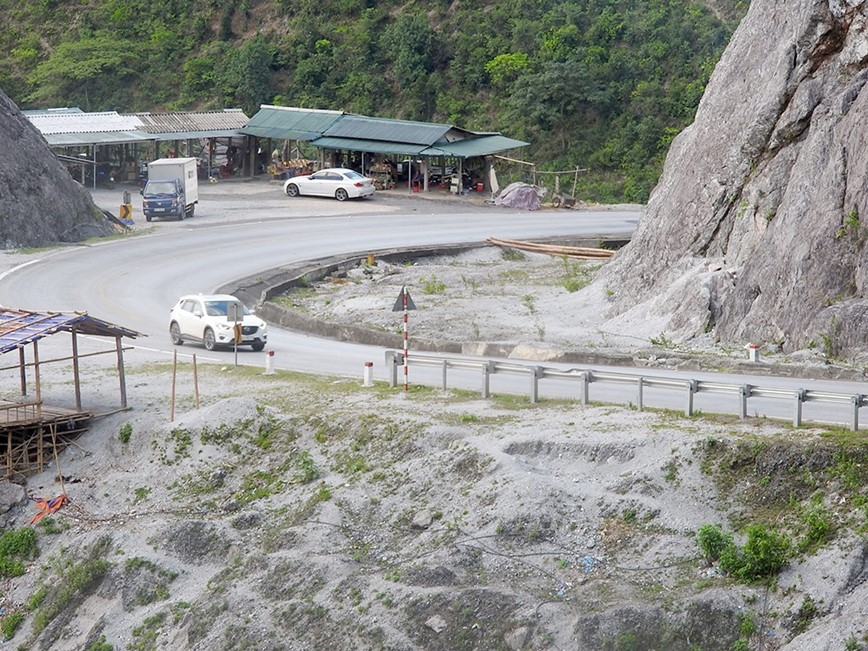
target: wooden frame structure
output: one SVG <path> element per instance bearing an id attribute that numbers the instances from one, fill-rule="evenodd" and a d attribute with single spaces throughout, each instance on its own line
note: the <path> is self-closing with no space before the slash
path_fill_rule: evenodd
<path id="1" fill-rule="evenodd" d="M 26 476 L 43 470 L 47 459 L 53 458 L 87 428 L 87 424 L 96 414 L 82 407 L 80 367 L 80 359 L 95 355 L 116 354 L 120 396 L 119 410 L 127 409 L 127 401 L 122 337 L 137 338 L 141 333 L 105 322 L 80 312 L 33 312 L 0 308 L 0 355 L 18 350 L 18 360 L 16 364 L 0 368 L 4 371 L 18 370 L 20 396 L 15 400 L 0 400 L 0 467 L 5 467 L 7 481 L 17 474 Z M 73 409 L 43 404 L 41 371 L 44 364 L 71 361 L 73 378 Z M 38 343 L 42 338 L 65 331 L 71 335 L 71 356 L 40 360 Z M 78 344 L 78 335 L 88 335 L 115 338 L 115 349 L 80 354 Z M 32 369 L 34 392 L 32 397 L 28 395 L 28 369 Z M 32 361 L 27 361 L 25 352 L 28 347 L 32 350 Z"/>

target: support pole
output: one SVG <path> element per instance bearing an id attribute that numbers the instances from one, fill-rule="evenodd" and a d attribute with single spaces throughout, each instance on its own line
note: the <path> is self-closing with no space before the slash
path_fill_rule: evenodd
<path id="1" fill-rule="evenodd" d="M 33 348 L 34 369 L 35 387 L 35 413 L 37 418 L 41 421 L 42 415 L 41 402 L 41 375 L 38 348 L 38 341 L 34 340 L 32 344 Z"/>
<path id="2" fill-rule="evenodd" d="M 77 337 L 77 326 L 73 326 L 71 333 L 71 341 L 74 385 L 74 392 L 76 409 L 81 412 L 81 398 L 80 372 Z"/>
<path id="3" fill-rule="evenodd" d="M 195 406 L 197 410 L 200 408 L 200 401 L 198 381 L 198 375 L 197 358 L 195 352 L 192 357 L 193 372 L 194 388 L 194 392 Z"/>
<path id="4" fill-rule="evenodd" d="M 851 401 L 853 408 L 851 426 L 852 431 L 856 432 L 859 428 L 859 410 L 862 405 L 863 401 L 863 395 L 859 394 L 852 395 Z"/>
<path id="5" fill-rule="evenodd" d="M 116 337 L 117 365 L 120 389 L 121 405 L 122 410 L 128 407 L 125 376 L 125 369 L 123 353 L 122 337 Z"/>
<path id="6" fill-rule="evenodd" d="M 637 384 L 637 410 L 641 412 L 644 408 L 644 377 L 639 377 Z"/>
<path id="7" fill-rule="evenodd" d="M 26 368 L 25 348 L 21 347 L 19 350 L 19 366 L 20 384 L 21 396 L 27 396 Z"/>
<path id="8" fill-rule="evenodd" d="M 793 425 L 796 427 L 800 427 L 802 423 L 802 404 L 806 401 L 807 395 L 805 389 L 801 389 L 796 391 L 794 396 L 795 398 L 794 410 Z"/>
<path id="9" fill-rule="evenodd" d="M 177 350 L 175 350 L 173 354 L 173 364 L 171 388 L 170 409 L 170 417 L 169 421 L 173 422 L 174 418 L 175 404 L 176 384 L 177 368 Z"/>
<path id="10" fill-rule="evenodd" d="M 751 394 L 752 390 L 752 385 L 748 384 L 740 386 L 739 393 L 740 400 L 739 415 L 740 419 L 747 419 L 747 401 Z"/>
<path id="11" fill-rule="evenodd" d="M 492 370 L 490 362 L 483 364 L 481 369 L 482 373 L 482 387 L 481 396 L 484 400 L 490 397 L 490 375 Z"/>
<path id="12" fill-rule="evenodd" d="M 580 392 L 581 403 L 584 407 L 588 404 L 589 400 L 589 384 L 592 380 L 591 371 L 586 371 L 582 373 L 581 387 Z"/>
<path id="13" fill-rule="evenodd" d="M 693 415 L 694 405 L 694 395 L 698 389 L 697 384 L 695 380 L 692 380 L 687 383 L 687 402 L 685 410 L 685 416 L 690 417 Z"/>
<path id="14" fill-rule="evenodd" d="M 408 324 L 409 298 L 409 293 L 405 285 L 402 292 L 403 318 L 403 364 L 404 386 L 404 392 L 408 392 L 408 367 L 409 347 Z"/>
<path id="15" fill-rule="evenodd" d="M 531 403 L 537 403 L 539 400 L 539 393 L 538 388 L 539 378 L 542 377 L 543 371 L 542 367 L 537 366 L 532 369 L 531 380 L 531 388 L 530 399 Z"/>
<path id="16" fill-rule="evenodd" d="M 448 362 L 445 358 L 442 362 L 442 390 L 447 392 L 447 376 Z"/>

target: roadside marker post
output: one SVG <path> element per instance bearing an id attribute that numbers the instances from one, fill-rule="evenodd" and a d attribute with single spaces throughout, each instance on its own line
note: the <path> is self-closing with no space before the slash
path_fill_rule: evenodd
<path id="1" fill-rule="evenodd" d="M 406 286 L 402 286 L 401 291 L 393 307 L 393 311 L 403 311 L 403 361 L 404 383 L 404 388 L 405 394 L 408 390 L 408 366 L 409 346 L 408 323 L 408 311 L 416 309 L 408 290 Z"/>

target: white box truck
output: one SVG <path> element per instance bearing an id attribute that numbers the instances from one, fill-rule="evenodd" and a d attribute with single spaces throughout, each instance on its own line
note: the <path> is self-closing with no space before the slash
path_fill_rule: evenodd
<path id="1" fill-rule="evenodd" d="M 198 171 L 196 158 L 163 158 L 148 163 L 148 181 L 142 191 L 143 203 L 143 212 L 147 221 L 151 221 L 155 217 L 175 217 L 180 220 L 193 216 L 198 197 Z"/>

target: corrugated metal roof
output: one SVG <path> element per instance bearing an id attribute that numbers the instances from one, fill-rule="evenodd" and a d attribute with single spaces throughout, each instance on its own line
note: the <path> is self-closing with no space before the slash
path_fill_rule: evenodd
<path id="1" fill-rule="evenodd" d="M 345 115 L 322 133 L 323 137 L 349 138 L 392 143 L 403 143 L 426 146 L 431 146 L 446 135 L 453 127 L 449 125 L 370 117 L 355 115 Z"/>
<path id="2" fill-rule="evenodd" d="M 423 151 L 421 155 L 445 155 L 463 157 L 484 156 L 512 149 L 528 146 L 529 143 L 513 139 L 497 134 L 482 135 L 448 143 L 440 143 Z"/>
<path id="3" fill-rule="evenodd" d="M 141 130 L 143 125 L 140 119 L 134 115 L 122 115 L 113 110 L 109 112 L 86 113 L 64 112 L 36 113 L 26 114 L 27 119 L 38 128 L 43 135 L 49 135 L 65 133 L 98 133 Z"/>
<path id="4" fill-rule="evenodd" d="M 353 138 L 322 137 L 312 141 L 312 145 L 318 148 L 388 154 L 404 154 L 417 155 L 427 148 L 423 145 L 391 142 Z"/>
<path id="5" fill-rule="evenodd" d="M 320 137 L 334 122 L 344 115 L 342 111 L 335 111 L 262 105 L 259 110 L 249 121 L 241 131 L 245 134 L 266 138 L 296 140 L 313 140 Z"/>
<path id="6" fill-rule="evenodd" d="M 63 133 L 43 135 L 50 147 L 65 147 L 120 144 L 151 141 L 157 139 L 153 136 L 141 131 L 114 131 L 108 132 Z"/>
<path id="7" fill-rule="evenodd" d="M 143 335 L 138 332 L 91 317 L 87 313 L 37 312 L 0 308 L 0 354 L 19 349 L 35 341 L 62 331 L 70 331 L 75 327 L 77 332 L 86 335 L 135 338 Z"/>
<path id="8" fill-rule="evenodd" d="M 227 109 L 222 111 L 202 112 L 154 113 L 142 113 L 136 114 L 142 123 L 142 130 L 154 136 L 159 140 L 192 139 L 199 138 L 240 136 L 242 128 L 248 123 L 249 119 L 241 109 Z"/>

